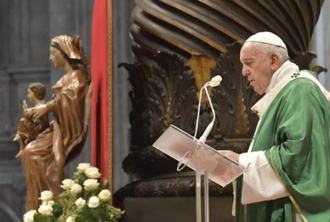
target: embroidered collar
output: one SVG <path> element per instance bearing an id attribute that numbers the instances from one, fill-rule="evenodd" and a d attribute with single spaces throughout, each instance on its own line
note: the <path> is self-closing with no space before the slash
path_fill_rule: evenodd
<path id="1" fill-rule="evenodd" d="M 294 73 L 298 73 L 299 71 L 299 67 L 295 64 L 289 61 L 286 61 L 273 75 L 269 84 L 265 92 L 266 94 L 270 92 L 282 79 L 288 76 L 290 76 Z"/>
<path id="2" fill-rule="evenodd" d="M 307 78 L 314 82 L 320 89 L 329 102 L 330 100 L 330 94 L 320 83 L 316 78 L 306 71 L 296 71 L 292 65 L 294 63 L 288 64 L 288 60 L 287 62 L 282 65 L 279 70 L 276 71 L 280 71 L 275 73 L 274 74 L 271 83 L 267 89 L 268 91 L 265 96 L 258 101 L 251 109 L 254 112 L 261 118 L 263 115 L 267 110 L 269 106 L 280 91 L 291 81 L 297 78 Z M 289 65 L 289 67 L 284 67 L 282 66 L 286 66 Z M 283 72 L 287 72 L 285 74 L 281 73 Z"/>

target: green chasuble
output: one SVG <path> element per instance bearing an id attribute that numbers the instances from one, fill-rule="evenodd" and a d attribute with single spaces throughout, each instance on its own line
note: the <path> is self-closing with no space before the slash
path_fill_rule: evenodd
<path id="1" fill-rule="evenodd" d="M 268 201 L 250 204 L 244 206 L 241 204 L 242 176 L 237 180 L 236 210 L 236 221 L 261 222 L 274 222 L 282 221 L 288 222 L 294 220 L 294 210 L 300 214 L 304 221 L 315 222 L 330 222 L 330 114 L 328 102 L 318 86 L 312 81 L 306 78 L 296 78 L 287 84 L 277 95 L 271 103 L 262 118 L 256 134 L 253 146 L 251 151 L 265 151 L 267 160 L 283 183 L 289 194 L 289 197 Z"/>

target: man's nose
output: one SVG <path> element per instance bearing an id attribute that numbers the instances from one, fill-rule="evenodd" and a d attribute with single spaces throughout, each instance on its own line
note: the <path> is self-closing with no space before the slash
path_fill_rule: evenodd
<path id="1" fill-rule="evenodd" d="M 243 65 L 242 70 L 242 75 L 244 76 L 248 76 L 249 74 L 248 68 L 247 70 Z"/>

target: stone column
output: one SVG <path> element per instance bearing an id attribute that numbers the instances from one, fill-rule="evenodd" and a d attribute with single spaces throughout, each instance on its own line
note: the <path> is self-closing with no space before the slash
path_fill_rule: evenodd
<path id="1" fill-rule="evenodd" d="M 313 34 L 313 38 L 311 40 L 310 47 L 310 51 L 316 52 L 317 58 L 313 61 L 312 65 L 319 65 L 324 67 L 328 69 L 327 73 L 324 72 L 319 75 L 319 79 L 322 84 L 324 85 L 327 90 L 330 90 L 330 60 L 328 59 L 330 54 L 330 42 L 329 38 L 330 34 L 330 27 L 328 21 L 330 20 L 330 16 L 329 13 L 327 13 L 330 9 L 330 2 L 328 1 L 324 1 L 320 16 L 316 26 Z"/>
<path id="2" fill-rule="evenodd" d="M 114 124 L 113 128 L 114 132 L 113 138 L 114 158 L 113 162 L 114 168 L 114 179 L 113 183 L 114 191 L 116 191 L 121 187 L 125 185 L 129 182 L 129 177 L 122 169 L 122 161 L 129 154 L 130 138 L 129 134 L 130 130 L 129 113 L 131 109 L 130 105 L 131 103 L 128 94 L 130 87 L 128 80 L 128 72 L 123 68 L 117 68 L 118 64 L 122 62 L 126 62 L 128 63 L 133 62 L 131 47 L 132 40 L 130 39 L 129 32 L 131 24 L 131 14 L 132 10 L 135 6 L 135 1 L 127 1 L 113 1 L 114 35 L 114 68 L 113 72 L 114 78 L 114 102 L 113 106 Z"/>

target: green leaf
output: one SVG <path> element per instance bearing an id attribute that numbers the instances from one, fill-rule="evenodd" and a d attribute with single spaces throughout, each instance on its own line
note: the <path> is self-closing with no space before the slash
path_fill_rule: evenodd
<path id="1" fill-rule="evenodd" d="M 101 184 L 100 186 L 103 190 L 103 188 L 107 188 L 108 180 L 106 179 L 104 179 Z"/>
<path id="2" fill-rule="evenodd" d="M 61 216 L 60 215 L 63 213 L 63 209 L 62 206 L 58 203 L 56 203 L 53 207 L 53 217 L 57 218 Z"/>
<path id="3" fill-rule="evenodd" d="M 35 214 L 34 217 L 34 221 L 37 222 L 50 222 L 50 218 L 51 220 L 50 216 L 46 216 L 39 214 Z"/>

